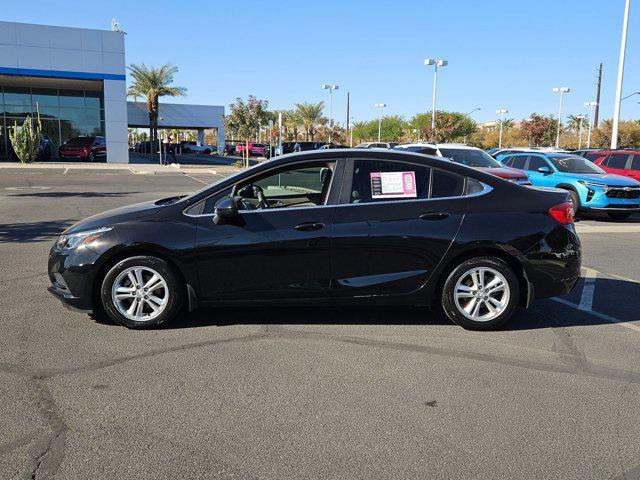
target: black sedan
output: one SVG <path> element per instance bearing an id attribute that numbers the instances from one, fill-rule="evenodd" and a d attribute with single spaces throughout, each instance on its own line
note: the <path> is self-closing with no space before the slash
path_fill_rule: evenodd
<path id="1" fill-rule="evenodd" d="M 115 322 L 135 329 L 168 323 L 183 310 L 222 304 L 292 303 L 441 305 L 450 319 L 468 329 L 492 329 L 506 322 L 518 307 L 527 307 L 535 299 L 569 293 L 580 275 L 581 246 L 573 225 L 573 213 L 566 192 L 520 186 L 474 169 L 431 156 L 393 151 L 351 149 L 318 151 L 283 156 L 208 186 L 194 194 L 124 207 L 85 219 L 66 230 L 52 247 L 49 260 L 50 292 L 72 307 L 83 310 L 104 310 Z"/>

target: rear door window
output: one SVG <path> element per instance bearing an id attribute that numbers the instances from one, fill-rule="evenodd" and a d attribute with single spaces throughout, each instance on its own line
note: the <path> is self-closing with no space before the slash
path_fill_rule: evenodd
<path id="1" fill-rule="evenodd" d="M 461 196 L 464 190 L 464 177 L 459 175 L 443 171 L 438 169 L 433 169 L 432 181 L 431 198 L 444 198 L 448 197 Z"/>
<path id="2" fill-rule="evenodd" d="M 523 169 L 524 171 L 525 167 L 526 161 L 528 157 L 525 155 L 521 155 L 519 156 L 513 156 L 512 159 L 512 163 L 508 166 L 510 166 L 517 169 Z"/>
<path id="3" fill-rule="evenodd" d="M 626 167 L 629 156 L 629 154 L 623 154 L 615 153 L 610 155 L 604 160 L 603 164 L 609 168 L 616 169 L 625 169 Z"/>
<path id="4" fill-rule="evenodd" d="M 350 203 L 368 203 L 380 201 L 402 201 L 428 198 L 431 173 L 431 168 L 402 162 L 371 160 L 355 160 L 351 190 Z"/>
<path id="5" fill-rule="evenodd" d="M 638 171 L 640 171 L 640 154 L 634 154 L 633 156 L 632 154 L 632 159 L 630 167 L 630 169 Z"/>

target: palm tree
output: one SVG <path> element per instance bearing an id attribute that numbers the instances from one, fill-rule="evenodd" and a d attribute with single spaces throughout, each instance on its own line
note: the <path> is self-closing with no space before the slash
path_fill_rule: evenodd
<path id="1" fill-rule="evenodd" d="M 294 114 L 298 119 L 300 125 L 304 128 L 305 132 L 306 140 L 314 140 L 315 127 L 322 122 L 322 112 L 324 108 L 324 102 L 322 101 L 314 104 L 312 103 L 295 104 Z"/>
<path id="2" fill-rule="evenodd" d="M 508 130 L 514 126 L 515 122 L 513 118 L 507 118 L 503 119 L 499 119 L 497 125 L 498 130 L 500 128 L 500 124 L 502 124 L 504 138 L 503 141 L 503 145 L 506 143 L 507 135 Z"/>
<path id="3" fill-rule="evenodd" d="M 588 124 L 585 116 L 581 115 L 569 115 L 567 118 L 567 125 L 571 130 L 575 131 L 579 137 L 581 128 L 588 128 Z"/>
<path id="4" fill-rule="evenodd" d="M 128 67 L 132 79 L 132 83 L 129 87 L 128 92 L 128 96 L 133 97 L 144 97 L 146 101 L 149 118 L 150 130 L 152 145 L 157 141 L 159 98 L 165 96 L 177 97 L 185 95 L 187 88 L 171 86 L 174 80 L 173 76 L 178 70 L 178 68 L 169 64 L 165 64 L 158 68 L 154 67 L 147 67 L 144 63 L 140 65 L 133 64 Z"/>

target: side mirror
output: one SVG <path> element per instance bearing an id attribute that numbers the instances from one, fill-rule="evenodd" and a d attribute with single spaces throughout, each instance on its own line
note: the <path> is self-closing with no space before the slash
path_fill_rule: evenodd
<path id="1" fill-rule="evenodd" d="M 216 205 L 214 212 L 214 218 L 213 220 L 215 224 L 219 224 L 223 222 L 237 217 L 239 213 L 238 212 L 238 207 L 236 201 L 232 198 L 227 196 L 221 199 Z"/>
<path id="2" fill-rule="evenodd" d="M 551 167 L 545 166 L 538 168 L 538 172 L 543 174 L 546 175 L 551 174 L 552 172 L 550 168 Z"/>

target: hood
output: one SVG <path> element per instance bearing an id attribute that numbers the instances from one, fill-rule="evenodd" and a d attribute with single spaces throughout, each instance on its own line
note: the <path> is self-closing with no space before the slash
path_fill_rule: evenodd
<path id="1" fill-rule="evenodd" d="M 122 223 L 131 220 L 138 219 L 154 215 L 164 207 L 157 204 L 163 202 L 161 201 L 152 201 L 134 204 L 106 211 L 89 217 L 77 222 L 63 232 L 64 234 L 72 233 L 99 228 L 105 226 L 111 226 L 118 223 Z"/>
<path id="2" fill-rule="evenodd" d="M 577 180 L 582 180 L 597 183 L 602 183 L 603 185 L 618 186 L 640 186 L 640 182 L 629 177 L 615 174 L 586 174 L 564 173 L 560 173 L 561 176 Z"/>
<path id="3" fill-rule="evenodd" d="M 498 177 L 507 179 L 511 179 L 528 178 L 528 175 L 524 171 L 508 167 L 481 167 L 479 169 L 485 172 Z"/>

